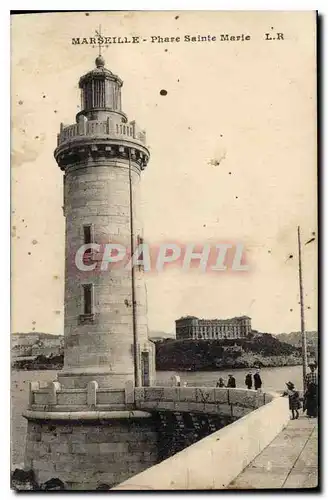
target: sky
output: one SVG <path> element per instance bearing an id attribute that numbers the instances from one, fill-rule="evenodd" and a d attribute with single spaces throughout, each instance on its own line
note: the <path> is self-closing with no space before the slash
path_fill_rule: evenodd
<path id="1" fill-rule="evenodd" d="M 146 273 L 149 330 L 173 332 L 175 319 L 188 314 L 206 318 L 226 318 L 245 314 L 251 317 L 254 330 L 276 333 L 300 330 L 297 246 L 297 226 L 301 225 L 306 330 L 317 330 L 317 241 L 304 245 L 317 234 L 316 105 L 315 16 L 309 12 L 184 12 L 86 13 L 82 12 L 12 16 L 12 332 L 40 331 L 63 334 L 64 252 L 64 231 L 62 175 L 53 156 L 60 123 L 73 124 L 80 105 L 78 82 L 80 76 L 93 68 L 98 49 L 88 45 L 72 45 L 71 37 L 91 37 L 100 23 L 105 36 L 140 36 L 148 41 L 137 44 L 111 44 L 103 50 L 106 66 L 124 81 L 122 92 L 123 110 L 146 131 L 151 158 L 141 180 L 144 237 L 152 246 L 162 242 L 238 242 L 243 243 L 251 269 L 243 273 L 203 273 L 197 270 L 168 269 L 160 273 Z M 218 39 L 221 34 L 250 35 L 250 41 L 224 43 Z M 218 37 L 216 42 L 183 42 L 185 34 Z M 180 37 L 182 42 L 150 43 L 150 36 Z M 266 32 L 284 32 L 284 40 L 265 41 Z"/>

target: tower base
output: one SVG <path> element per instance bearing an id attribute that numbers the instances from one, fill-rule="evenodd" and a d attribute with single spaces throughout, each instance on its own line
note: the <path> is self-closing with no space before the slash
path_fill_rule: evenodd
<path id="1" fill-rule="evenodd" d="M 137 474 L 150 467 L 158 462 L 158 439 L 153 419 L 150 413 L 139 411 L 39 411 L 27 410 L 24 415 L 28 421 L 25 456 L 25 467 L 33 470 L 39 485 L 53 478 L 57 478 L 64 483 L 66 490 L 85 490 L 108 489 Z"/>

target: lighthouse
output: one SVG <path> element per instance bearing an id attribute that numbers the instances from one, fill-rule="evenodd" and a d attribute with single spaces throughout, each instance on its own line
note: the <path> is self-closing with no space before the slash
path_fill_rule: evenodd
<path id="1" fill-rule="evenodd" d="M 136 386 L 151 384 L 154 376 L 154 358 L 153 345 L 148 339 L 146 298 L 143 269 L 140 265 L 129 269 L 124 266 L 101 266 L 100 261 L 104 256 L 102 251 L 96 253 L 92 248 L 93 244 L 103 249 L 107 243 L 117 243 L 131 253 L 143 239 L 143 231 L 140 217 L 139 194 L 141 175 L 149 160 L 145 132 L 139 129 L 135 121 L 129 121 L 122 108 L 122 80 L 105 67 L 104 59 L 100 54 L 95 61 L 96 67 L 81 77 L 79 83 L 81 94 L 81 110 L 76 116 L 76 123 L 66 126 L 62 124 L 58 137 L 58 144 L 54 154 L 59 167 L 64 173 L 64 214 L 66 223 L 65 250 L 65 343 L 64 371 L 57 377 L 63 386 L 69 388 L 84 388 L 90 380 L 96 380 L 100 387 L 123 387 L 127 380 L 133 380 Z M 76 254 L 83 245 L 91 245 L 85 250 L 83 271 L 76 265 Z"/>
<path id="2" fill-rule="evenodd" d="M 150 157 L 144 130 L 139 129 L 135 121 L 129 121 L 122 108 L 122 80 L 105 67 L 105 59 L 100 55 L 96 58 L 95 68 L 80 77 L 81 107 L 74 124 L 67 125 L 61 124 L 54 153 L 57 164 L 63 172 L 64 188 L 65 244 L 65 284 L 64 367 L 57 375 L 57 379 L 45 386 L 38 382 L 30 382 L 28 408 L 23 414 L 28 423 L 26 436 L 25 467 L 33 470 L 39 485 L 55 478 L 63 482 L 66 489 L 92 490 L 104 485 L 109 488 L 157 463 L 158 459 L 158 436 L 155 422 L 151 413 L 136 409 L 135 388 L 153 385 L 155 370 L 154 344 L 148 340 L 146 295 L 143 264 L 107 266 L 103 249 L 112 243 L 128 250 L 130 256 L 143 240 L 143 232 L 140 214 L 140 179 Z M 81 248 L 83 255 L 79 266 L 77 256 L 81 254 Z"/>

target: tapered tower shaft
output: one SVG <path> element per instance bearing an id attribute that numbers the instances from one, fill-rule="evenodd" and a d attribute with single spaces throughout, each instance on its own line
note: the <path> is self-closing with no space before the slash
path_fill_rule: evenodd
<path id="1" fill-rule="evenodd" d="M 122 108 L 121 96 L 122 80 L 107 69 L 103 57 L 96 58 L 96 68 L 80 78 L 81 99 L 82 109 L 76 116 L 76 123 L 67 126 L 61 125 L 55 156 L 57 163 L 64 173 L 64 213 L 66 221 L 65 278 L 65 350 L 63 371 L 58 377 L 62 385 L 68 388 L 83 388 L 90 380 L 96 380 L 100 387 L 122 387 L 127 380 L 134 380 L 137 385 L 150 385 L 154 375 L 154 345 L 148 340 L 147 309 L 143 270 L 141 266 L 131 270 L 122 265 L 110 266 L 105 271 L 100 264 L 107 243 L 116 243 L 127 249 L 127 253 L 141 240 L 143 231 L 139 210 L 141 174 L 149 159 L 149 152 L 146 146 L 145 132 L 139 129 L 134 121 L 129 122 Z M 82 270 L 78 263 L 79 250 L 84 243 L 100 245 L 101 251 L 88 250 L 84 253 Z"/>

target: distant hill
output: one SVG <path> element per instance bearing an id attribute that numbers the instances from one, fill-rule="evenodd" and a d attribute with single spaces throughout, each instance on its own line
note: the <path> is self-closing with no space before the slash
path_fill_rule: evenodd
<path id="1" fill-rule="evenodd" d="M 21 337 L 25 335 L 37 336 L 40 338 L 50 338 L 60 336 L 59 334 L 53 334 L 41 332 L 37 332 L 34 331 L 30 332 L 19 332 L 11 333 L 11 337 Z"/>
<path id="2" fill-rule="evenodd" d="M 169 340 L 156 343 L 156 365 L 158 370 L 208 370 L 232 368 L 241 368 L 259 366 L 283 366 L 300 364 L 301 360 L 301 349 L 288 343 L 282 342 L 272 335 L 265 333 L 258 333 L 246 339 L 220 340 Z"/>
<path id="3" fill-rule="evenodd" d="M 301 347 L 302 345 L 302 339 L 301 332 L 297 331 L 299 332 L 284 333 L 278 334 L 274 336 L 281 342 L 285 342 L 296 347 Z M 306 332 L 307 344 L 311 347 L 313 347 L 317 352 L 318 346 L 318 332 L 314 331 L 308 331 Z"/>
<path id="4" fill-rule="evenodd" d="M 64 336 L 62 335 L 51 334 L 42 332 L 30 332 L 28 333 L 15 333 L 11 334 L 10 338 L 12 354 L 14 357 L 19 356 L 27 356 L 32 355 L 32 350 L 36 345 L 41 343 L 44 348 L 49 348 L 53 347 L 57 348 L 59 345 L 63 345 L 64 340 Z"/>
<path id="5" fill-rule="evenodd" d="M 175 339 L 175 333 L 170 333 L 162 331 L 149 331 L 149 335 L 148 335 L 150 340 L 157 341 L 164 339 Z"/>

